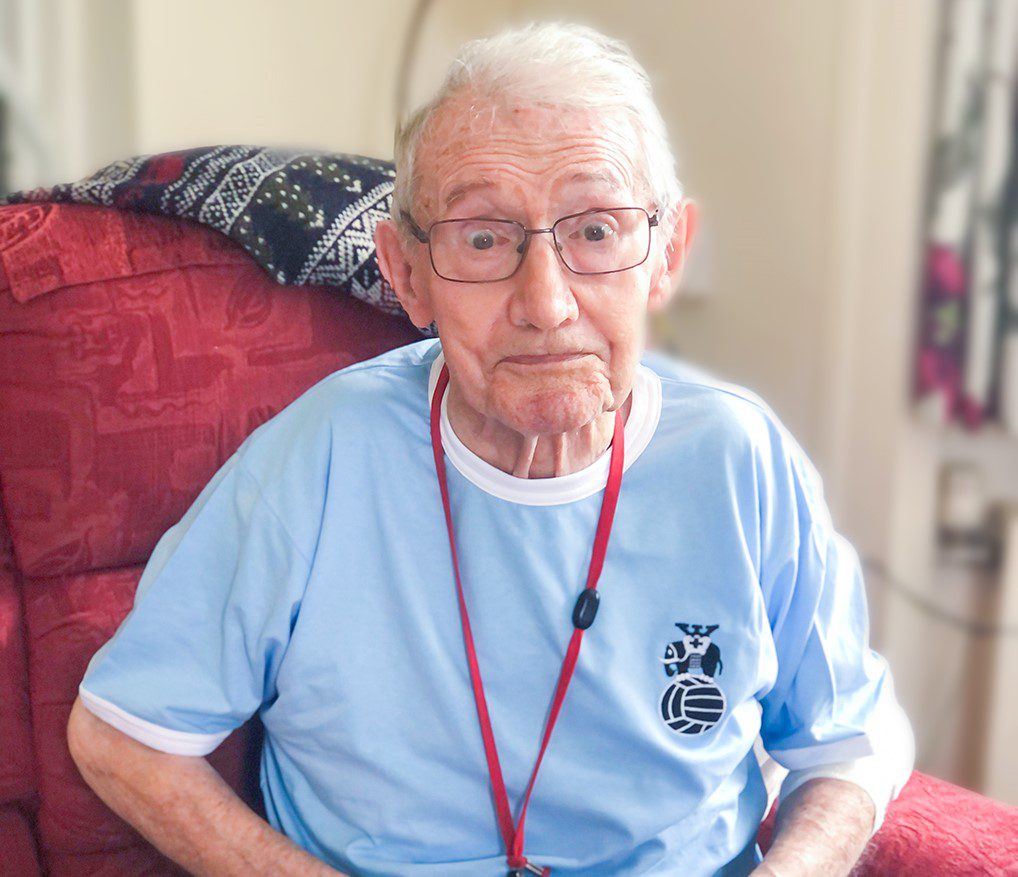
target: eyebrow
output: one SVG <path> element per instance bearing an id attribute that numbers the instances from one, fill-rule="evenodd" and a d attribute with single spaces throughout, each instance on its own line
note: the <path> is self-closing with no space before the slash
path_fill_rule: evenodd
<path id="1" fill-rule="evenodd" d="M 481 177 L 460 183 L 452 188 L 443 200 L 445 209 L 470 192 L 479 189 L 497 188 L 497 184 L 488 177 Z M 606 171 L 581 171 L 572 175 L 566 182 L 570 183 L 581 182 L 599 182 L 607 185 L 613 193 L 621 191 L 622 186 L 614 175 Z"/>

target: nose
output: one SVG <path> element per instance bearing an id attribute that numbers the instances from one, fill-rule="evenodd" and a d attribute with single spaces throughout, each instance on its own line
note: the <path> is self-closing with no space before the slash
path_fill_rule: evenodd
<path id="1" fill-rule="evenodd" d="M 531 236 L 525 257 L 512 281 L 516 284 L 511 306 L 511 317 L 516 325 L 532 325 L 543 330 L 553 329 L 567 322 L 575 321 L 578 316 L 578 305 L 569 284 L 568 270 L 563 264 L 556 252 L 554 239 L 550 233 L 542 233 Z"/>

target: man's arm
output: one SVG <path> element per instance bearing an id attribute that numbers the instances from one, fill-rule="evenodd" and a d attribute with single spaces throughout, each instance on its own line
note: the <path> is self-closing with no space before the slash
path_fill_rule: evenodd
<path id="1" fill-rule="evenodd" d="M 795 789 L 781 804 L 777 812 L 772 844 L 762 863 L 752 872 L 753 877 L 801 877 L 822 874 L 826 877 L 844 877 L 848 875 L 869 841 L 875 817 L 874 803 L 866 791 L 853 782 L 827 777 L 813 778 Z"/>
<path id="2" fill-rule="evenodd" d="M 250 810 L 203 757 L 175 755 L 157 750 L 138 742 L 91 713 L 77 697 L 73 705 L 67 730 L 70 753 L 83 777 L 108 806 L 127 821 L 164 854 L 194 875 L 225 877 L 245 875 L 309 875 L 313 877 L 336 877 L 341 874 L 293 843 Z"/>

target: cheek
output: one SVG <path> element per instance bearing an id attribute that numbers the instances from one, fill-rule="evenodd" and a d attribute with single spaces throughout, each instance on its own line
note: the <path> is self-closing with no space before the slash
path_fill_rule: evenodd
<path id="1" fill-rule="evenodd" d="M 624 351 L 634 345 L 639 344 L 645 330 L 648 312 L 646 294 L 642 290 L 638 292 L 630 288 L 626 290 L 618 290 L 618 296 L 605 300 L 602 304 L 589 318 L 611 349 Z"/>
<path id="2" fill-rule="evenodd" d="M 590 291 L 589 295 L 578 297 L 582 308 L 585 303 L 591 316 L 602 322 L 621 323 L 626 324 L 635 322 L 634 316 L 646 313 L 650 287 L 650 278 L 640 265 L 637 269 L 607 276 L 605 282 Z"/>
<path id="3" fill-rule="evenodd" d="M 490 371 L 492 354 L 487 350 L 484 344 L 461 334 L 443 331 L 440 337 L 445 358 L 451 369 L 455 371 L 460 390 L 473 408 L 483 404 L 491 379 Z"/>
<path id="4" fill-rule="evenodd" d="M 480 288 L 482 284 L 459 284 L 435 277 L 432 285 L 436 310 L 446 317 L 446 322 L 457 326 L 459 331 L 465 335 L 483 334 L 497 319 L 503 308 L 502 300 L 489 291 Z"/>

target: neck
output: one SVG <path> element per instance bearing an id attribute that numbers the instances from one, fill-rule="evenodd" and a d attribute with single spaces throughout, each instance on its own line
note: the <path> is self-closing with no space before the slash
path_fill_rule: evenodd
<path id="1" fill-rule="evenodd" d="M 447 389 L 449 422 L 460 441 L 473 453 L 496 468 L 520 478 L 541 478 L 567 475 L 592 465 L 610 446 L 614 431 L 615 411 L 606 411 L 580 429 L 570 432 L 528 435 L 516 432 L 494 418 L 488 417 L 465 404 L 451 379 Z M 633 398 L 631 392 L 620 410 L 624 424 L 628 418 Z"/>

